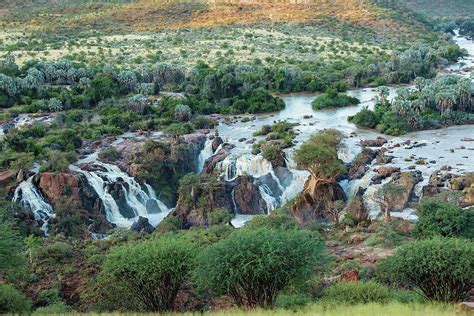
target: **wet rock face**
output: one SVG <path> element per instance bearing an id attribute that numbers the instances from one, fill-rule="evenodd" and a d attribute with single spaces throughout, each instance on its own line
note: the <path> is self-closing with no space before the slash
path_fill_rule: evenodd
<path id="1" fill-rule="evenodd" d="M 375 151 L 369 148 L 364 148 L 356 157 L 349 170 L 349 178 L 350 180 L 359 179 L 363 177 L 368 169 L 369 169 L 368 164 L 369 164 L 374 160 L 377 155 L 377 151 Z"/>
<path id="2" fill-rule="evenodd" d="M 221 137 L 217 136 L 215 137 L 214 138 L 212 144 L 212 151 L 215 152 L 218 148 L 220 145 L 224 143 Z"/>
<path id="3" fill-rule="evenodd" d="M 105 214 L 102 211 L 100 200 L 96 193 L 88 184 L 84 177 L 70 173 L 41 173 L 36 176 L 34 181 L 37 186 L 43 193 L 45 197 L 52 205 L 54 209 L 60 209 L 64 210 L 58 216 L 65 216 L 73 214 L 78 214 L 84 227 L 89 227 L 90 232 L 99 233 L 104 233 L 113 226 L 106 220 Z"/>
<path id="4" fill-rule="evenodd" d="M 141 233 L 151 233 L 156 229 L 150 224 L 148 219 L 141 216 L 139 216 L 138 220 L 132 224 L 131 228 L 129 228 L 133 231 L 135 231 Z"/>
<path id="5" fill-rule="evenodd" d="M 377 139 L 373 140 L 361 140 L 360 142 L 362 146 L 371 147 L 380 147 L 387 143 L 387 141 L 385 138 L 381 137 L 377 137 Z"/>
<path id="6" fill-rule="evenodd" d="M 116 202 L 121 214 L 126 218 L 133 218 L 137 215 L 134 210 L 129 205 L 126 200 L 126 188 L 127 184 L 124 182 L 119 180 L 119 181 L 112 183 L 108 185 L 108 190 L 110 194 L 114 199 Z"/>
<path id="7" fill-rule="evenodd" d="M 240 214 L 250 214 L 248 215 L 267 214 L 267 205 L 265 201 L 262 197 L 260 193 L 258 185 L 256 184 L 251 176 L 239 176 L 236 180 L 237 183 L 234 188 L 234 200 L 237 208 Z"/>
<path id="8" fill-rule="evenodd" d="M 212 174 L 214 170 L 218 163 L 223 161 L 223 160 L 229 156 L 230 152 L 231 149 L 235 147 L 234 145 L 228 144 L 227 143 L 223 145 L 219 151 L 205 161 L 202 173 L 207 174 Z"/>
<path id="9" fill-rule="evenodd" d="M 416 184 L 422 181 L 422 176 L 420 171 L 415 171 L 411 172 L 407 172 L 397 173 L 392 176 L 391 184 L 401 187 L 403 189 L 399 194 L 395 194 L 386 195 L 384 198 L 389 207 L 389 209 L 393 211 L 397 211 L 402 210 L 407 207 L 412 198 L 413 194 L 413 190 Z"/>

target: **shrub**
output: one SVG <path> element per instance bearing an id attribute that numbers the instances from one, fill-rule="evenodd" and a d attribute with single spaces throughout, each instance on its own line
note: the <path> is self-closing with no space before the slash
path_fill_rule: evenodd
<path id="1" fill-rule="evenodd" d="M 386 287 L 373 281 L 360 281 L 358 282 L 338 282 L 328 287 L 324 292 L 324 297 L 326 300 L 344 304 L 349 304 L 353 305 L 357 304 L 376 303 L 386 303 L 390 301 L 391 297 L 390 290 Z"/>
<path id="2" fill-rule="evenodd" d="M 189 106 L 181 104 L 178 104 L 175 108 L 174 113 L 174 117 L 177 121 L 182 122 L 186 122 L 190 120 L 191 116 L 191 109 Z"/>
<path id="3" fill-rule="evenodd" d="M 367 108 L 368 107 L 365 107 L 355 115 L 348 118 L 349 122 L 354 123 L 357 127 L 362 128 L 375 128 L 379 123 L 379 121 L 375 113 Z"/>
<path id="4" fill-rule="evenodd" d="M 323 244 L 318 236 L 308 231 L 256 229 L 243 229 L 234 232 L 227 238 L 205 249 L 198 257 L 198 264 L 195 274 L 196 283 L 200 291 L 210 291 L 214 294 L 219 295 L 225 294 L 231 296 L 239 306 L 258 307 L 273 307 L 278 293 L 297 277 L 303 279 L 311 272 L 311 268 L 320 263 L 323 257 Z"/>
<path id="5" fill-rule="evenodd" d="M 63 262 L 72 256 L 73 251 L 72 247 L 68 243 L 62 242 L 54 242 L 45 245 L 41 247 L 38 247 L 34 250 L 33 255 L 38 260 L 42 261 L 55 262 L 53 263 Z"/>
<path id="6" fill-rule="evenodd" d="M 192 268 L 195 254 L 195 250 L 191 243 L 181 239 L 166 236 L 141 242 L 137 244 L 131 244 L 118 247 L 112 250 L 107 256 L 103 267 L 102 276 L 107 278 L 113 278 L 120 288 L 126 289 L 142 303 L 146 311 L 170 311 L 178 293 L 188 279 L 190 272 Z"/>
<path id="7" fill-rule="evenodd" d="M 11 226 L 6 222 L 0 222 L 0 280 L 2 277 L 13 278 L 21 276 L 25 269 L 26 265 L 26 259 L 23 254 L 24 246 L 21 240 L 21 238 L 17 231 L 11 228 Z M 0 220 L 5 221 L 5 219 L 0 219 Z"/>
<path id="8" fill-rule="evenodd" d="M 382 246 L 387 248 L 392 247 L 399 245 L 402 241 L 406 240 L 406 237 L 402 235 L 400 230 L 398 228 L 395 223 L 389 222 L 391 223 L 382 223 L 377 227 L 375 231 L 367 240 L 367 244 L 370 246 Z"/>
<path id="9" fill-rule="evenodd" d="M 323 94 L 319 96 L 312 102 L 312 106 L 314 110 L 326 108 L 337 107 L 344 107 L 352 105 L 356 105 L 360 103 L 360 102 L 357 98 L 345 95 L 340 93 L 329 92 Z"/>
<path id="10" fill-rule="evenodd" d="M 400 283 L 406 286 L 413 287 L 420 290 L 427 299 L 436 301 L 449 302 L 459 302 L 471 287 L 474 276 L 474 242 L 460 239 L 437 237 L 429 240 L 422 240 L 409 243 L 400 247 L 396 254 L 390 257 L 378 267 L 378 277 L 396 283 Z"/>
<path id="11" fill-rule="evenodd" d="M 453 237 L 457 236 L 470 238 L 474 238 L 474 215 L 472 211 L 464 210 L 456 204 L 445 202 L 435 198 L 424 198 L 417 208 L 419 216 L 419 218 L 414 231 L 414 235 L 419 238 L 429 238 L 434 236 Z"/>
<path id="12" fill-rule="evenodd" d="M 71 307 L 67 305 L 63 302 L 59 302 L 43 307 L 37 308 L 33 314 L 43 315 L 62 314 L 62 315 L 70 313 L 74 311 Z"/>
<path id="13" fill-rule="evenodd" d="M 300 309 L 301 309 L 307 305 L 311 302 L 311 298 L 305 295 L 299 294 L 293 294 L 291 295 L 283 294 L 278 296 L 275 303 L 275 307 L 279 309 L 291 310 L 295 312 Z"/>
<path id="14" fill-rule="evenodd" d="M 6 284 L 0 286 L 0 314 L 21 313 L 29 313 L 31 303 L 23 294 L 12 285 Z"/>

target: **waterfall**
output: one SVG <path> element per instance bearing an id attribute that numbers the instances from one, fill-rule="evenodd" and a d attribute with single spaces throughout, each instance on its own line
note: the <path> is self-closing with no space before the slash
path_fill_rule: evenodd
<path id="1" fill-rule="evenodd" d="M 269 213 L 275 210 L 280 204 L 279 200 L 276 198 L 271 190 L 266 184 L 261 184 L 263 185 L 259 185 L 259 190 L 262 197 L 265 201 L 267 205 L 267 213 Z"/>
<path id="2" fill-rule="evenodd" d="M 270 162 L 262 157 L 261 155 L 254 156 L 252 155 L 243 155 L 239 157 L 228 156 L 225 160 L 218 164 L 218 168 L 224 171 L 223 175 L 226 181 L 230 181 L 234 180 L 238 176 L 245 175 L 249 175 L 257 178 L 269 174 L 273 174 L 273 168 Z"/>
<path id="3" fill-rule="evenodd" d="M 281 180 L 277 177 L 271 163 L 260 155 L 252 155 L 248 154 L 237 157 L 233 156 L 229 156 L 216 167 L 222 171 L 221 175 L 225 181 L 234 181 L 238 176 L 247 175 L 251 176 L 256 179 L 260 194 L 267 204 L 267 213 L 271 212 L 298 195 L 304 188 L 304 184 L 308 177 L 309 173 L 305 171 L 288 168 L 287 172 L 289 180 L 283 185 Z M 287 161 L 289 166 L 292 161 Z"/>
<path id="4" fill-rule="evenodd" d="M 214 154 L 213 149 L 212 151 L 213 140 L 209 139 L 207 139 L 204 147 L 201 151 L 198 158 L 198 168 L 197 173 L 199 173 L 202 171 L 205 164 L 205 161 L 209 158 Z"/>
<path id="5" fill-rule="evenodd" d="M 91 171 L 86 170 L 74 165 L 69 166 L 71 171 L 84 175 L 87 181 L 95 191 L 99 197 L 105 210 L 108 221 L 115 224 L 120 227 L 130 227 L 138 216 L 147 217 L 152 222 L 158 224 L 169 212 L 169 208 L 161 201 L 157 198 L 156 193 L 150 185 L 145 184 L 148 193 L 144 191 L 140 185 L 135 179 L 124 172 L 117 166 L 94 160 L 91 164 L 95 170 Z M 115 200 L 110 191 L 110 184 L 120 184 L 125 200 L 126 206 L 133 212 L 133 216 L 124 216 L 121 211 L 119 203 Z"/>
<path id="6" fill-rule="evenodd" d="M 55 217 L 55 215 L 52 206 L 45 201 L 41 193 L 38 189 L 33 183 L 34 175 L 25 181 L 21 182 L 14 192 L 13 202 L 19 203 L 22 207 L 27 209 L 31 211 L 34 215 L 36 220 L 43 222 L 41 229 L 47 236 L 49 231 L 48 223 L 50 219 Z"/>

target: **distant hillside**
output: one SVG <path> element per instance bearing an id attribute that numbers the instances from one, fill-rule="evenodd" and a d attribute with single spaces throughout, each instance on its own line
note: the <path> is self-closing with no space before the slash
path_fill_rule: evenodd
<path id="1" fill-rule="evenodd" d="M 383 0 L 386 2 L 393 2 L 407 7 L 415 12 L 423 15 L 428 18 L 437 19 L 447 19 L 470 18 L 474 17 L 474 0 Z"/>
<path id="2" fill-rule="evenodd" d="M 391 9 L 384 8 L 369 0 L 261 0 L 257 1 L 243 0 L 196 0 L 192 1 L 176 0 L 163 1 L 159 0 L 110 0 L 106 1 L 88 0 L 22 0 L 18 1 L 8 0 L 0 0 L 0 3 L 6 3 L 2 15 L 0 11 L 0 22 L 8 28 L 57 31 L 62 30 L 69 32 L 73 30 L 82 31 L 91 29 L 112 32 L 149 31 L 149 30 L 176 29 L 230 25 L 267 24 L 272 23 L 321 23 L 331 21 L 352 24 L 366 28 L 372 32 L 397 40 L 402 36 L 407 39 L 419 38 L 421 34 L 426 33 L 423 25 L 408 15 L 402 17 Z"/>

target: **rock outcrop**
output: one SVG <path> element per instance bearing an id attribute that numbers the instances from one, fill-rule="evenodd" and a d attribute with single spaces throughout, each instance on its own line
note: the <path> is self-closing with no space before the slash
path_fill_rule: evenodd
<path id="1" fill-rule="evenodd" d="M 262 197 L 260 193 L 259 188 L 251 176 L 240 176 L 235 180 L 236 184 L 233 191 L 234 200 L 236 205 L 235 205 L 240 214 L 246 214 L 255 215 L 260 214 L 266 214 L 267 210 L 267 205 L 265 201 Z"/>
<path id="2" fill-rule="evenodd" d="M 381 137 L 378 137 L 374 140 L 361 140 L 360 142 L 362 146 L 371 147 L 380 147 L 387 143 L 387 141 L 385 138 Z"/>
<path id="3" fill-rule="evenodd" d="M 390 184 L 401 188 L 400 192 L 397 192 L 397 194 L 386 194 L 384 198 L 388 206 L 391 211 L 398 211 L 402 210 L 407 207 L 413 196 L 413 191 L 416 184 L 422 180 L 422 176 L 420 171 L 415 171 L 411 172 L 407 172 L 397 173 L 393 175 Z"/>
<path id="4" fill-rule="evenodd" d="M 82 227 L 94 233 L 104 233 L 113 226 L 106 220 L 106 217 L 102 210 L 102 206 L 99 197 L 82 176 L 70 173 L 61 172 L 57 173 L 47 173 L 40 173 L 35 177 L 34 181 L 36 185 L 43 193 L 45 197 L 55 210 L 57 214 L 57 221 L 70 216 L 74 216 L 80 219 Z M 86 230 L 82 234 L 87 235 Z"/>
<path id="5" fill-rule="evenodd" d="M 141 216 L 139 216 L 138 220 L 132 224 L 131 228 L 129 228 L 133 231 L 135 231 L 141 233 L 151 233 L 156 229 L 150 224 L 148 219 Z"/>
<path id="6" fill-rule="evenodd" d="M 202 172 L 205 174 L 212 174 L 214 170 L 218 163 L 222 162 L 223 160 L 229 156 L 230 152 L 231 149 L 235 147 L 235 146 L 231 144 L 225 143 L 218 152 L 217 152 L 212 156 L 206 160 Z"/>
<path id="7" fill-rule="evenodd" d="M 369 148 L 364 148 L 356 157 L 352 163 L 350 168 L 348 172 L 350 180 L 359 179 L 363 177 L 368 169 L 369 169 L 368 164 L 370 164 L 375 158 L 377 154 L 377 151 L 375 151 Z"/>
<path id="8" fill-rule="evenodd" d="M 303 225 L 323 220 L 326 220 L 325 210 L 331 208 L 334 201 L 341 200 L 345 200 L 345 193 L 341 186 L 337 183 L 328 183 L 324 182 L 316 185 L 310 182 L 315 181 L 311 176 L 306 182 L 304 191 L 296 198 L 291 210 L 294 217 L 295 217 L 299 224 Z"/>

